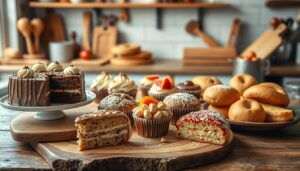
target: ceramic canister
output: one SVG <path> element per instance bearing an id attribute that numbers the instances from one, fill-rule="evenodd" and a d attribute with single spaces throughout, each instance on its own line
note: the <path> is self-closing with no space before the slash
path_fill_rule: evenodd
<path id="1" fill-rule="evenodd" d="M 233 75 L 240 74 L 247 74 L 251 75 L 256 78 L 258 82 L 263 82 L 264 80 L 264 76 L 270 73 L 270 61 L 268 60 L 263 60 L 251 61 L 239 58 L 237 58 L 234 60 L 234 64 Z"/>
<path id="2" fill-rule="evenodd" d="M 66 62 L 72 60 L 73 56 L 73 43 L 70 41 L 64 41 L 60 42 L 50 42 L 49 46 L 50 58 L 51 61 Z"/>

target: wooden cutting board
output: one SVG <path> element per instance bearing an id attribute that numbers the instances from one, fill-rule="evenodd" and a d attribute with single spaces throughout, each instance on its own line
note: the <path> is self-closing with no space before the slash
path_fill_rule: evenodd
<path id="1" fill-rule="evenodd" d="M 190 59 L 213 58 L 235 58 L 236 56 L 236 49 L 232 48 L 221 48 L 217 47 L 215 48 L 185 48 L 184 51 L 184 59 Z"/>
<path id="2" fill-rule="evenodd" d="M 127 66 L 133 65 L 131 66 L 138 65 L 142 65 L 153 64 L 154 61 L 151 56 L 149 59 L 132 59 L 128 58 L 130 59 L 120 58 L 112 58 L 111 57 L 110 62 L 112 65 Z"/>
<path id="3" fill-rule="evenodd" d="M 83 151 L 79 151 L 76 141 L 57 142 L 49 143 L 32 143 L 33 148 L 41 154 L 55 170 L 64 170 L 72 168 L 74 170 L 180 170 L 186 168 L 194 167 L 213 162 L 222 158 L 228 154 L 232 150 L 233 144 L 233 134 L 231 133 L 229 142 L 223 146 L 197 142 L 186 140 L 176 138 L 176 129 L 174 126 L 170 126 L 169 134 L 165 137 L 167 141 L 166 143 L 161 143 L 160 138 L 144 138 L 139 136 L 134 132 L 128 143 L 116 146 L 105 147 Z"/>
<path id="4" fill-rule="evenodd" d="M 249 46 L 242 52 L 241 56 L 242 56 L 246 55 L 249 51 L 253 51 L 256 53 L 257 57 L 261 59 L 265 59 L 271 55 L 282 43 L 281 33 L 282 34 L 287 29 L 285 24 L 280 24 L 280 25 L 276 27 L 276 29 L 271 28 L 266 31 L 261 35 Z"/>
<path id="5" fill-rule="evenodd" d="M 106 58 L 94 59 L 90 60 L 76 59 L 71 61 L 71 64 L 74 65 L 78 66 L 82 65 L 87 66 L 85 65 L 94 66 L 99 66 L 104 65 L 108 63 L 109 63 L 110 59 L 110 57 Z"/>
<path id="6" fill-rule="evenodd" d="M 100 26 L 94 28 L 93 36 L 93 40 L 92 51 L 94 55 L 98 58 L 104 58 L 111 57 L 111 48 L 115 46 L 117 42 L 117 29 L 113 26 Z"/>
<path id="7" fill-rule="evenodd" d="M 42 38 L 43 46 L 47 56 L 49 56 L 49 43 L 53 41 L 55 42 L 58 41 L 62 41 L 66 40 L 66 36 L 63 19 L 60 15 L 54 13 L 54 11 L 50 10 L 48 12 L 47 10 L 46 16 L 43 18 L 44 26 L 45 24 L 44 29 L 42 33 Z"/>
<path id="8" fill-rule="evenodd" d="M 203 58 L 205 59 L 186 59 L 183 61 L 184 65 L 201 65 L 206 66 L 208 65 L 217 66 L 232 65 L 232 62 L 230 60 L 226 59 L 207 59 Z"/>
<path id="9" fill-rule="evenodd" d="M 12 120 L 10 128 L 11 133 L 14 140 L 24 142 L 38 142 L 36 141 L 42 142 L 59 141 L 72 140 L 76 139 L 76 128 L 74 124 L 74 121 L 76 117 L 85 113 L 90 112 L 97 110 L 97 104 L 93 103 L 83 107 L 65 110 L 66 117 L 61 119 L 48 121 L 43 121 L 34 119 L 34 112 L 25 112 L 19 115 Z"/>

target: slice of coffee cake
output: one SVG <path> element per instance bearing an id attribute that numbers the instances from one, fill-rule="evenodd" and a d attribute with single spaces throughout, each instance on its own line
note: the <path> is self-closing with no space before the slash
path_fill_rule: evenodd
<path id="1" fill-rule="evenodd" d="M 76 128 L 77 126 L 77 135 L 79 148 L 82 152 L 82 150 L 90 149 L 99 147 L 115 145 L 126 142 L 130 139 L 132 131 L 131 130 L 131 126 L 129 118 L 122 112 L 114 110 L 100 110 L 95 112 L 85 114 L 76 118 L 75 123 Z"/>

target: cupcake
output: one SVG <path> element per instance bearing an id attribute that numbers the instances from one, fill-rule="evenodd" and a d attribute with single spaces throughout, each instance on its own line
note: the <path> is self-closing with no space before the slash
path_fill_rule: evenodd
<path id="1" fill-rule="evenodd" d="M 169 129 L 169 125 L 172 117 L 172 112 L 169 111 L 164 103 L 165 102 L 160 102 L 156 99 L 152 97 L 148 96 L 144 96 L 140 102 L 139 106 L 133 109 L 133 116 L 135 127 L 137 132 L 139 136 L 150 138 L 161 137 L 167 134 Z"/>
<path id="2" fill-rule="evenodd" d="M 137 105 L 134 98 L 133 98 L 127 94 L 123 93 L 114 93 L 112 94 L 107 96 L 100 101 L 98 108 L 100 110 L 104 109 L 111 110 L 116 110 L 124 112 L 130 119 L 132 126 L 133 124 L 132 111 Z"/>
<path id="3" fill-rule="evenodd" d="M 97 76 L 95 80 L 94 80 L 92 85 L 91 86 L 91 91 L 95 93 L 96 95 L 96 97 L 95 102 L 98 103 L 105 97 L 108 96 L 108 88 L 109 84 L 113 79 L 110 75 L 105 72 L 103 72 L 98 76 Z"/>
<path id="4" fill-rule="evenodd" d="M 134 98 L 136 98 L 137 91 L 137 87 L 135 83 L 132 79 L 129 79 L 127 75 L 123 73 L 119 73 L 109 84 L 108 88 L 108 92 L 109 94 L 118 93 L 124 93 L 129 95 L 133 97 Z"/>
<path id="5" fill-rule="evenodd" d="M 154 84 L 153 84 L 148 92 L 149 96 L 153 97 L 159 100 L 159 101 L 163 101 L 164 98 L 169 95 L 176 92 L 176 88 L 174 87 L 174 83 L 172 78 L 169 76 L 168 76 L 161 79 L 156 80 Z"/>
<path id="6" fill-rule="evenodd" d="M 186 81 L 181 83 L 180 83 L 176 85 L 177 92 L 184 93 L 192 94 L 193 95 L 198 99 L 200 98 L 201 90 L 200 86 L 195 84 L 191 81 Z"/>
<path id="7" fill-rule="evenodd" d="M 173 114 L 172 120 L 172 124 L 175 124 L 178 119 L 182 116 L 186 114 L 191 112 L 200 110 L 201 106 L 200 101 L 193 95 L 186 93 L 175 93 L 166 97 L 163 102 L 165 103 L 167 107 Z"/>
<path id="8" fill-rule="evenodd" d="M 157 75 L 149 75 L 145 77 L 140 81 L 140 90 L 142 94 L 142 97 L 147 96 L 148 96 L 148 92 L 153 84 L 154 84 L 157 79 L 159 79 L 159 76 Z"/>

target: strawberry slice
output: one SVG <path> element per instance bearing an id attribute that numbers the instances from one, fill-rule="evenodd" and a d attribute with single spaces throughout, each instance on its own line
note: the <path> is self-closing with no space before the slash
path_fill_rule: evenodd
<path id="1" fill-rule="evenodd" d="M 140 108 L 143 104 L 147 104 L 148 105 L 152 103 L 157 104 L 158 102 L 159 101 L 154 98 L 149 96 L 146 96 L 142 98 L 139 105 Z"/>
<path id="2" fill-rule="evenodd" d="M 167 78 L 171 84 L 173 89 L 174 86 L 174 81 L 172 77 L 171 76 L 167 76 L 164 78 Z"/>
<path id="3" fill-rule="evenodd" d="M 164 89 L 172 89 L 173 87 L 171 80 L 168 78 L 164 78 L 162 81 L 162 83 L 161 88 Z"/>
<path id="4" fill-rule="evenodd" d="M 146 79 L 150 80 L 154 80 L 159 79 L 159 75 L 148 75 L 147 74 Z"/>

